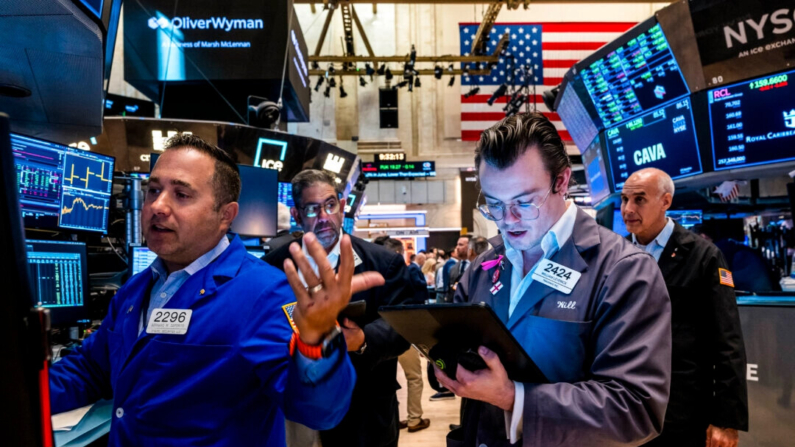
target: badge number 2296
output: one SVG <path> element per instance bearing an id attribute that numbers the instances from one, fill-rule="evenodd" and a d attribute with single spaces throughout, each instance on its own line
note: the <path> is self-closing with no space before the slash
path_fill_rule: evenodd
<path id="1" fill-rule="evenodd" d="M 183 335 L 187 333 L 192 315 L 192 310 L 188 309 L 155 309 L 151 315 L 146 330 L 150 334 L 166 334 Z"/>

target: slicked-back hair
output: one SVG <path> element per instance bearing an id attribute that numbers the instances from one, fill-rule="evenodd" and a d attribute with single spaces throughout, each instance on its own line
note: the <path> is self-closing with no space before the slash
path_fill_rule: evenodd
<path id="1" fill-rule="evenodd" d="M 546 170 L 551 174 L 553 193 L 558 192 L 555 186 L 558 175 L 572 165 L 562 140 L 553 124 L 541 113 L 532 112 L 507 117 L 482 133 L 476 148 L 475 165 L 479 170 L 481 160 L 498 169 L 503 170 L 514 164 L 518 158 L 531 148 L 538 148 Z"/>
<path id="2" fill-rule="evenodd" d="M 301 201 L 302 195 L 304 189 L 316 184 L 327 184 L 337 191 L 335 180 L 331 174 L 325 171 L 312 169 L 308 169 L 300 172 L 291 180 L 292 188 L 292 196 L 296 208 L 299 209 L 304 205 Z"/>
<path id="3" fill-rule="evenodd" d="M 215 211 L 219 210 L 221 206 L 238 201 L 241 190 L 241 180 L 238 167 L 232 154 L 214 145 L 208 143 L 197 135 L 181 133 L 169 138 L 164 146 L 164 151 L 190 148 L 208 155 L 215 160 L 214 171 L 211 181 L 213 187 L 215 199 Z"/>
<path id="4" fill-rule="evenodd" d="M 487 239 L 481 236 L 478 236 L 471 239 L 469 243 L 469 247 L 476 255 L 480 255 L 489 249 L 490 245 Z"/>

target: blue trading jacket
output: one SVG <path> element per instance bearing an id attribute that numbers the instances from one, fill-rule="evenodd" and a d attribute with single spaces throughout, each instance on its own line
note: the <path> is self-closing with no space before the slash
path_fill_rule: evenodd
<path id="1" fill-rule="evenodd" d="M 316 429 L 329 429 L 337 425 L 347 413 L 355 381 L 355 373 L 342 343 L 331 371 L 324 373 L 311 367 L 302 369 L 290 355 L 288 344 L 292 330 L 283 307 L 296 300 L 283 273 L 248 254 L 239 238 L 235 238 L 227 249 L 211 264 L 191 277 L 164 307 L 175 309 L 193 309 L 187 335 L 138 334 L 142 303 L 152 281 L 152 271 L 148 269 L 130 279 L 112 300 L 108 314 L 98 331 L 89 337 L 75 353 L 54 364 L 50 372 L 51 401 L 54 414 L 87 405 L 103 397 L 115 399 L 110 437 L 111 446 L 280 446 L 285 446 L 284 417 Z"/>

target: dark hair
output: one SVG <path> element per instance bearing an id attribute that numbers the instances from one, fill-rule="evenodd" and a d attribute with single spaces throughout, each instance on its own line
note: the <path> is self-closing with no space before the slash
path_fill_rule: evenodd
<path id="1" fill-rule="evenodd" d="M 531 148 L 538 148 L 546 169 L 551 174 L 553 193 L 557 193 L 555 186 L 558 175 L 572 165 L 562 140 L 553 124 L 542 113 L 532 112 L 507 117 L 482 133 L 476 148 L 475 165 L 479 170 L 481 160 L 498 169 L 502 170 L 514 164 L 518 158 Z"/>
<path id="2" fill-rule="evenodd" d="M 479 236 L 471 239 L 469 244 L 469 248 L 477 255 L 481 254 L 488 250 L 490 245 L 488 241 L 485 237 Z"/>
<path id="3" fill-rule="evenodd" d="M 416 256 L 416 254 L 412 254 L 409 259 L 410 262 L 414 262 L 416 259 L 417 254 Z"/>
<path id="4" fill-rule="evenodd" d="M 384 242 L 384 247 L 388 250 L 402 255 L 404 252 L 404 247 L 402 242 L 396 239 L 392 238 L 387 238 Z"/>
<path id="5" fill-rule="evenodd" d="M 390 238 L 389 237 L 388 235 L 384 235 L 376 237 L 372 242 L 375 243 L 373 244 L 384 246 L 386 241 Z"/>
<path id="6" fill-rule="evenodd" d="M 463 237 L 464 238 L 468 239 L 468 241 L 471 241 L 473 237 L 473 235 L 469 234 L 459 235 L 459 239 Z"/>
<path id="7" fill-rule="evenodd" d="M 292 195 L 296 208 L 300 208 L 302 205 L 301 201 L 303 190 L 306 188 L 319 183 L 329 185 L 337 192 L 335 179 L 329 172 L 312 169 L 308 169 L 298 173 L 291 181 L 292 187 Z"/>
<path id="8" fill-rule="evenodd" d="M 211 180 L 215 197 L 215 210 L 217 211 L 221 206 L 238 200 L 241 192 L 241 180 L 238 167 L 234 159 L 234 155 L 214 145 L 208 143 L 197 135 L 182 133 L 169 138 L 164 146 L 164 150 L 173 150 L 189 148 L 208 155 L 215 160 L 213 176 Z"/>

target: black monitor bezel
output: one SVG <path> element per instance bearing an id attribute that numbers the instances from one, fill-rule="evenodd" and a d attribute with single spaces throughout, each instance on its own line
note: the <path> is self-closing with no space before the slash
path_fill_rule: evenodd
<path id="1" fill-rule="evenodd" d="M 88 302 L 90 295 L 90 290 L 91 286 L 89 282 L 87 244 L 84 242 L 32 239 L 28 238 L 26 241 L 26 254 L 28 244 L 44 244 L 51 245 L 64 244 L 72 246 L 83 247 L 80 251 L 83 289 L 83 305 L 62 308 L 43 306 L 39 306 L 35 296 L 32 296 L 33 302 L 30 304 L 35 307 L 41 307 L 49 310 L 52 326 L 75 326 L 79 324 L 90 322 L 89 317 Z"/>

